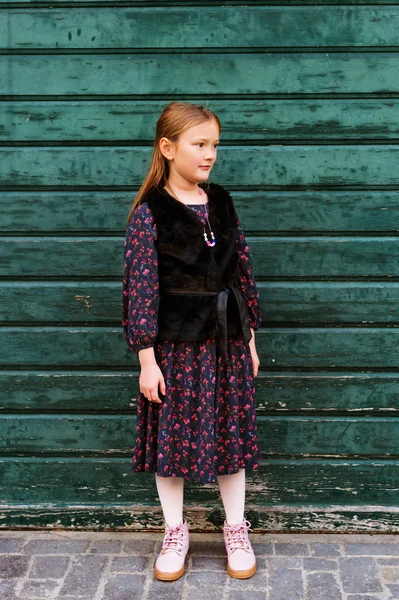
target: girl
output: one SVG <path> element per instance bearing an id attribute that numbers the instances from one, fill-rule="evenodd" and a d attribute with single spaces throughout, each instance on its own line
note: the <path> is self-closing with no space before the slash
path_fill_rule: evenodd
<path id="1" fill-rule="evenodd" d="M 254 379 L 259 367 L 254 334 L 262 320 L 258 292 L 253 275 L 250 253 L 230 194 L 221 185 L 206 182 L 216 159 L 221 126 L 216 114 L 201 105 L 173 101 L 165 107 L 157 122 L 152 158 L 148 173 L 134 201 L 129 215 L 125 243 L 123 293 L 123 330 L 129 347 L 139 357 L 140 369 L 136 432 L 132 472 L 153 472 L 165 522 L 165 533 L 162 549 L 155 563 L 155 576 L 162 580 L 173 580 L 182 576 L 189 543 L 187 523 L 183 518 L 183 481 L 213 482 L 217 479 L 226 517 L 223 528 L 229 576 L 248 579 L 256 572 L 256 559 L 247 533 L 251 523 L 244 518 L 245 490 L 245 471 L 258 469 L 260 454 L 257 433 Z"/>

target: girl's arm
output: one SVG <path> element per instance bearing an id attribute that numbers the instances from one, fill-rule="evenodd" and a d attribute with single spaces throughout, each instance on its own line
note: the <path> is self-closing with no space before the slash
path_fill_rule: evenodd
<path id="1" fill-rule="evenodd" d="M 136 353 L 141 361 L 148 362 L 152 357 L 155 363 L 153 347 L 157 333 L 157 323 L 159 299 L 158 264 L 158 258 L 155 242 L 157 235 L 155 220 L 147 204 L 143 203 L 136 208 L 127 229 L 124 246 L 124 271 L 122 291 L 122 325 L 126 341 L 130 350 Z M 145 353 L 139 351 L 145 349 Z"/>
<path id="2" fill-rule="evenodd" d="M 262 314 L 260 304 L 260 297 L 254 276 L 251 255 L 238 215 L 237 214 L 237 246 L 239 261 L 239 272 L 240 286 L 243 294 L 246 300 L 249 312 L 249 322 L 253 338 L 254 340 L 254 332 L 259 328 L 262 321 Z"/>
<path id="3" fill-rule="evenodd" d="M 260 361 L 257 353 L 255 339 L 255 332 L 260 326 L 262 319 L 260 304 L 260 299 L 259 292 L 256 285 L 254 276 L 250 251 L 243 232 L 238 215 L 237 216 L 237 247 L 239 259 L 239 276 L 241 289 L 246 299 L 249 313 L 249 323 L 252 336 L 249 342 L 249 347 L 251 352 L 254 377 L 257 377 L 260 365 Z"/>

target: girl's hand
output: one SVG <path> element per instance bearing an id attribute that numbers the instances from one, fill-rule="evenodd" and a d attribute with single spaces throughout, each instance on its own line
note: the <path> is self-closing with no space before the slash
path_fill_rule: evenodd
<path id="1" fill-rule="evenodd" d="M 258 373 L 258 370 L 260 365 L 260 361 L 257 352 L 255 342 L 255 332 L 253 328 L 252 327 L 250 328 L 252 335 L 252 337 L 249 343 L 249 345 L 251 353 L 252 358 L 253 366 L 254 377 L 256 377 Z"/>
<path id="2" fill-rule="evenodd" d="M 141 369 L 139 380 L 139 387 L 140 391 L 149 401 L 162 404 L 158 394 L 158 385 L 160 389 L 160 391 L 164 396 L 166 393 L 166 387 L 163 374 L 156 361 L 153 347 L 141 349 L 138 353 Z"/>
<path id="3" fill-rule="evenodd" d="M 146 365 L 141 368 L 139 379 L 139 385 L 140 391 L 149 401 L 162 404 L 158 394 L 158 387 L 160 388 L 160 392 L 164 395 L 166 394 L 166 389 L 164 377 L 158 365 L 154 364 Z"/>

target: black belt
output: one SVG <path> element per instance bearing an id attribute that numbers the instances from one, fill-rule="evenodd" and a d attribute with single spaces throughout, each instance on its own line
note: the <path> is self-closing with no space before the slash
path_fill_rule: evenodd
<path id="1" fill-rule="evenodd" d="M 241 326 L 245 341 L 248 344 L 252 336 L 249 323 L 248 310 L 245 300 L 240 290 L 235 286 L 231 285 L 227 285 L 224 289 L 218 292 L 209 291 L 209 290 L 186 291 L 179 288 L 175 288 L 169 287 L 165 288 L 165 292 L 169 294 L 196 295 L 217 295 L 217 314 L 219 325 L 219 334 L 217 340 L 222 356 L 227 357 L 227 341 L 228 337 L 227 320 L 227 305 L 229 294 L 233 293 L 236 301 L 240 318 Z"/>

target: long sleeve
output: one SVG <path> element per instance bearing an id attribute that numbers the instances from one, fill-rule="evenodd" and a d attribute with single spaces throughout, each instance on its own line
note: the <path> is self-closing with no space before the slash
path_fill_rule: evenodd
<path id="1" fill-rule="evenodd" d="M 237 246 L 239 258 L 239 270 L 240 286 L 246 300 L 249 311 L 249 324 L 255 331 L 259 328 L 262 321 L 262 314 L 260 304 L 260 295 L 255 281 L 250 251 L 238 216 L 237 214 Z"/>
<path id="2" fill-rule="evenodd" d="M 155 241 L 157 237 L 156 224 L 151 211 L 145 202 L 136 207 L 127 229 L 124 245 L 124 272 L 122 290 L 122 325 L 128 348 L 137 354 L 140 349 L 153 347 L 158 330 L 159 285 L 158 274 L 158 256 Z"/>

